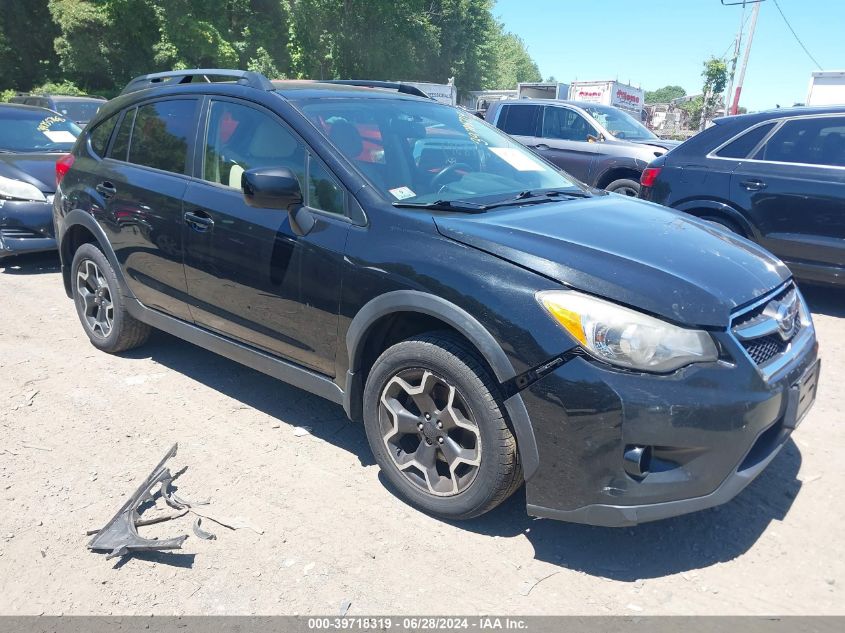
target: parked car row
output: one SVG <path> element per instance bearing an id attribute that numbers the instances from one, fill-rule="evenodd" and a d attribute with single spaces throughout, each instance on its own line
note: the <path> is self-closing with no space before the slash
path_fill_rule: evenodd
<path id="1" fill-rule="evenodd" d="M 53 216 L 64 284 L 91 344 L 113 354 L 144 344 L 152 327 L 164 330 L 342 405 L 350 418 L 362 421 L 371 449 L 390 486 L 408 503 L 442 518 L 467 519 L 495 508 L 523 484 L 532 515 L 609 526 L 631 525 L 718 505 L 737 495 L 773 459 L 814 401 L 820 368 L 812 318 L 787 266 L 763 248 L 710 222 L 659 205 L 589 187 L 496 128 L 465 111 L 427 99 L 399 84 L 269 81 L 258 73 L 184 70 L 137 77 L 120 96 L 104 105 L 57 166 Z M 637 180 L 633 173 L 612 170 L 640 168 L 667 148 L 615 113 L 565 103 L 500 103 L 490 119 L 505 129 L 522 119 L 521 139 L 558 135 L 579 119 L 584 138 L 558 138 L 583 144 L 580 173 L 594 185 Z M 223 82 L 191 82 L 199 74 L 224 78 Z M 664 157 L 667 174 L 680 147 Z"/>

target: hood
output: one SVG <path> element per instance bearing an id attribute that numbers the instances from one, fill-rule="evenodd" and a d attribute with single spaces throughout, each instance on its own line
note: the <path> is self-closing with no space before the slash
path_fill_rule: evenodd
<path id="1" fill-rule="evenodd" d="M 448 238 L 493 254 L 571 287 L 658 315 L 677 323 L 696 326 L 723 328 L 729 324 L 730 312 L 778 286 L 791 276 L 786 266 L 762 248 L 733 234 L 687 215 L 648 202 L 616 195 L 605 195 L 591 198 L 502 209 L 472 216 L 437 216 L 434 221 L 440 233 Z"/>
<path id="2" fill-rule="evenodd" d="M 32 184 L 44 193 L 55 193 L 55 167 L 56 161 L 64 154 L 60 153 L 37 154 L 23 153 L 0 153 L 0 176 L 20 180 Z"/>
<path id="3" fill-rule="evenodd" d="M 664 149 L 668 151 L 680 145 L 682 141 L 659 139 L 644 139 L 640 140 L 624 139 L 630 142 L 641 145 L 652 146 Z"/>

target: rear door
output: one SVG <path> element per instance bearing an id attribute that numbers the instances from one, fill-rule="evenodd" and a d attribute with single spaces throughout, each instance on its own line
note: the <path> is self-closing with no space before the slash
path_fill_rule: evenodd
<path id="1" fill-rule="evenodd" d="M 354 202 L 330 171 L 279 117 L 256 104 L 217 97 L 209 99 L 203 117 L 194 178 L 184 195 L 185 241 L 185 262 L 191 313 L 196 324 L 332 376 L 334 372 L 338 314 L 345 242 L 350 225 L 346 207 Z M 305 200 L 317 221 L 310 233 L 301 237 L 292 230 L 287 211 L 252 208 L 245 203 L 241 188 L 241 175 L 250 168 L 287 167 L 298 176 Z"/>
<path id="2" fill-rule="evenodd" d="M 597 138 L 599 133 L 581 114 L 571 108 L 555 105 L 550 105 L 543 108 L 541 132 L 533 147 L 548 160 L 560 167 L 565 171 L 583 182 L 589 182 L 591 172 L 598 153 L 598 143 L 588 141 L 590 137 Z"/>
<path id="3" fill-rule="evenodd" d="M 746 209 L 761 233 L 761 244 L 789 263 L 798 276 L 814 276 L 813 269 L 820 267 L 841 274 L 845 264 L 845 115 L 816 115 L 786 119 L 754 153 L 752 158 L 741 162 L 731 176 L 731 197 Z"/>
<path id="4" fill-rule="evenodd" d="M 182 199 L 188 184 L 187 172 L 192 160 L 199 99 L 187 97 L 175 97 L 147 102 L 124 111 L 107 154 L 107 158 L 99 164 L 94 185 L 105 210 L 101 223 L 109 238 L 130 289 L 143 304 L 182 319 L 190 320 L 183 262 L 182 220 Z"/>
<path id="5" fill-rule="evenodd" d="M 500 106 L 494 123 L 499 129 L 512 136 L 522 144 L 532 148 L 542 141 L 539 138 L 542 115 L 542 106 L 530 103 L 522 103 L 516 102 L 504 104 Z"/>

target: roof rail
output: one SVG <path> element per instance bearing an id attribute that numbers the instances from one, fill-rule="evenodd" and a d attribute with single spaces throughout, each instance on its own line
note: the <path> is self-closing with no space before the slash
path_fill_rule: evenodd
<path id="1" fill-rule="evenodd" d="M 236 83 L 262 90 L 273 90 L 274 86 L 263 74 L 251 71 L 227 69 L 188 69 L 153 73 L 139 76 L 132 79 L 120 93 L 122 95 L 158 85 L 171 85 L 192 83 L 195 78 L 199 78 L 199 82 L 212 82 L 211 77 L 225 77 L 235 79 Z"/>
<path id="2" fill-rule="evenodd" d="M 415 86 L 399 82 L 395 82 L 374 80 L 316 80 L 322 83 L 348 85 L 375 88 L 381 88 L 395 90 L 401 93 L 417 96 L 429 99 L 434 99 Z"/>

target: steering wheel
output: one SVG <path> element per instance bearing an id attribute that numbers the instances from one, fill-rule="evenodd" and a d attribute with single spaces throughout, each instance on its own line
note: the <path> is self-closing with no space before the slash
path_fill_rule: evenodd
<path id="1" fill-rule="evenodd" d="M 460 168 L 470 172 L 472 169 L 467 163 L 455 163 L 445 167 L 434 176 L 431 181 L 431 186 L 438 189 L 443 186 L 457 179 L 447 180 L 447 178 Z"/>

